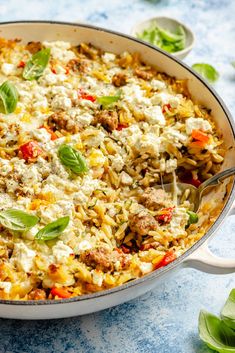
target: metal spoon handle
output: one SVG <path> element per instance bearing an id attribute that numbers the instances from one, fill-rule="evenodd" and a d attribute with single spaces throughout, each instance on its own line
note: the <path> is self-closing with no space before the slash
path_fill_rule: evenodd
<path id="1" fill-rule="evenodd" d="M 217 174 L 213 176 L 207 180 L 202 183 L 199 187 L 198 189 L 199 193 L 200 193 L 208 187 L 214 186 L 219 184 L 221 181 L 230 176 L 235 175 L 235 167 L 232 167 Z"/>

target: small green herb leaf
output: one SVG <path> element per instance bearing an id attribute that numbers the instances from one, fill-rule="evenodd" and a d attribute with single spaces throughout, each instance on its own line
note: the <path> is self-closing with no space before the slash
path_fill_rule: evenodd
<path id="1" fill-rule="evenodd" d="M 39 51 L 33 55 L 32 55 L 31 59 L 27 62 L 25 67 L 23 71 L 23 78 L 27 80 L 32 80 L 37 79 L 42 76 L 43 72 L 45 69 L 49 61 L 50 55 L 50 48 L 46 48 Z"/>
<path id="2" fill-rule="evenodd" d="M 14 209 L 6 209 L 8 210 L 1 211 L 0 214 L 0 224 L 1 224 L 5 227 L 11 230 L 19 231 L 23 231 L 27 230 L 31 228 L 38 223 L 39 219 L 39 218 L 33 215 L 31 215 L 20 210 Z"/>
<path id="3" fill-rule="evenodd" d="M 226 302 L 221 312 L 221 316 L 226 325 L 235 330 L 235 289 L 233 289 L 230 293 L 229 297 Z M 235 336 L 235 333 L 234 334 Z"/>
<path id="4" fill-rule="evenodd" d="M 221 320 L 217 317 L 205 311 L 201 311 L 199 317 L 199 333 L 200 337 L 207 345 L 209 347 L 221 353 L 235 353 L 235 335 L 234 331 L 230 328 Z"/>
<path id="5" fill-rule="evenodd" d="M 156 24 L 152 24 L 149 28 L 147 28 L 141 33 L 137 34 L 137 37 L 150 43 L 157 46 L 162 49 L 168 52 L 173 53 L 184 49 L 185 47 L 185 43 L 186 35 L 184 30 L 182 26 L 178 27 L 175 32 L 170 31 L 162 28 Z"/>
<path id="6" fill-rule="evenodd" d="M 0 87 L 0 113 L 7 114 L 14 112 L 15 109 L 17 105 L 18 99 L 18 93 L 16 87 L 9 81 L 5 81 Z"/>
<path id="7" fill-rule="evenodd" d="M 112 104 L 116 102 L 120 99 L 120 95 L 116 95 L 118 96 L 102 96 L 97 98 L 98 103 L 104 107 L 107 107 Z"/>
<path id="8" fill-rule="evenodd" d="M 219 77 L 219 73 L 217 71 L 214 67 L 208 64 L 204 63 L 197 63 L 193 65 L 192 64 L 192 68 L 211 83 L 213 83 L 217 81 Z"/>
<path id="9" fill-rule="evenodd" d="M 65 144 L 64 144 L 59 147 L 58 154 L 60 160 L 62 164 L 76 174 L 81 174 L 88 171 L 88 168 L 85 159 L 80 152 L 76 150 L 70 146 Z"/>
<path id="10" fill-rule="evenodd" d="M 59 219 L 55 221 L 50 223 L 43 228 L 39 230 L 39 232 L 35 235 L 35 239 L 41 241 L 45 241 L 54 239 L 58 237 L 65 229 L 68 225 L 70 220 L 69 216 L 64 216 L 66 217 L 59 218 Z"/>
<path id="11" fill-rule="evenodd" d="M 231 65 L 235 68 L 235 61 L 234 61 L 230 63 L 232 64 Z"/>
<path id="12" fill-rule="evenodd" d="M 198 216 L 195 212 L 189 211 L 187 211 L 188 216 L 189 214 L 188 226 L 190 225 L 198 222 Z"/>

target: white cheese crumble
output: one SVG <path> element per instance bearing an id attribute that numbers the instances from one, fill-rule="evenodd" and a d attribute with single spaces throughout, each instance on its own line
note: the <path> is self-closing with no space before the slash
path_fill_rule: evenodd
<path id="1" fill-rule="evenodd" d="M 13 64 L 9 63 L 3 63 L 1 67 L 1 71 L 7 76 L 16 74 L 15 73 L 15 66 Z"/>
<path id="2" fill-rule="evenodd" d="M 142 262 L 141 262 L 139 266 L 142 273 L 145 274 L 146 274 L 152 271 L 153 269 L 153 265 L 152 263 Z"/>
<path id="3" fill-rule="evenodd" d="M 115 171 L 120 172 L 123 168 L 125 164 L 123 158 L 118 154 L 117 154 L 113 156 L 110 156 L 112 160 L 112 167 Z"/>
<path id="4" fill-rule="evenodd" d="M 204 132 L 211 132 L 212 130 L 212 128 L 209 122 L 210 121 L 205 120 L 202 118 L 195 118 L 191 117 L 186 120 L 186 131 L 188 135 L 191 135 L 192 131 L 195 130 L 200 130 Z"/>
<path id="5" fill-rule="evenodd" d="M 11 259 L 19 270 L 21 270 L 25 272 L 29 272 L 32 268 L 33 267 L 34 259 L 36 255 L 36 252 L 30 249 L 23 243 L 15 243 L 14 246 L 13 254 L 11 258 Z"/>
<path id="6" fill-rule="evenodd" d="M 59 241 L 52 247 L 52 251 L 53 255 L 58 263 L 63 263 L 73 252 L 72 248 L 71 248 L 63 243 L 62 241 Z"/>
<path id="7" fill-rule="evenodd" d="M 56 110 L 61 110 L 59 109 L 65 110 L 69 109 L 73 106 L 72 105 L 71 99 L 65 96 L 60 96 L 58 95 L 54 97 L 51 103 L 52 108 Z"/>
<path id="8" fill-rule="evenodd" d="M 130 175 L 123 171 L 122 171 L 120 175 L 120 180 L 123 185 L 132 185 L 133 181 L 133 179 Z"/>
<path id="9" fill-rule="evenodd" d="M 7 282 L 8 281 L 4 282 L 0 282 L 0 289 L 3 289 L 5 293 L 10 293 L 12 287 L 12 283 L 11 282 Z"/>
<path id="10" fill-rule="evenodd" d="M 157 106 L 151 106 L 144 109 L 144 115 L 148 122 L 148 123 L 153 124 L 165 125 L 165 118 L 162 112 L 162 111 L 161 107 Z"/>
<path id="11" fill-rule="evenodd" d="M 134 146 L 136 149 L 141 155 L 147 153 L 156 158 L 158 157 L 159 153 L 159 141 L 157 136 L 151 133 L 147 133 L 147 134 L 141 136 L 136 142 Z"/>

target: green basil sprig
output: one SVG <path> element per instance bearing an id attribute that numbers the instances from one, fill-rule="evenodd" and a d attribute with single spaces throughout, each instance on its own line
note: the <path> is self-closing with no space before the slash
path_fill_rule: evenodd
<path id="1" fill-rule="evenodd" d="M 18 92 L 15 86 L 9 81 L 5 81 L 0 87 L 0 113 L 7 114 L 14 112 L 14 111 L 16 108 L 18 100 Z"/>
<path id="2" fill-rule="evenodd" d="M 60 218 L 57 220 L 48 224 L 44 227 L 38 231 L 39 232 L 35 235 L 35 239 L 41 241 L 45 241 L 54 239 L 58 237 L 65 229 L 68 225 L 70 220 L 69 216 L 65 216 L 65 217 Z"/>
<path id="3" fill-rule="evenodd" d="M 235 289 L 233 289 L 230 293 L 229 297 L 226 302 L 221 312 L 221 316 L 226 325 L 234 330 L 235 330 Z M 235 333 L 234 334 L 235 336 Z"/>
<path id="4" fill-rule="evenodd" d="M 102 96 L 97 98 L 98 103 L 104 107 L 106 108 L 107 107 L 116 102 L 120 99 L 120 95 L 115 95 L 117 96 Z"/>
<path id="5" fill-rule="evenodd" d="M 24 231 L 29 229 L 36 225 L 39 221 L 39 218 L 33 215 L 27 213 L 20 210 L 14 209 L 6 209 L 8 210 L 1 211 L 0 214 L 0 224 L 1 224 L 5 227 L 11 230 L 18 231 Z"/>
<path id="6" fill-rule="evenodd" d="M 64 144 L 59 147 L 58 154 L 60 160 L 63 165 L 68 168 L 74 173 L 76 174 L 80 174 L 84 173 L 88 171 L 88 169 L 85 158 L 84 158 L 80 152 L 68 145 Z"/>
<path id="7" fill-rule="evenodd" d="M 42 76 L 43 72 L 48 64 L 50 56 L 50 48 L 45 48 L 32 55 L 31 59 L 27 62 L 25 68 L 24 66 L 23 74 L 23 78 L 26 80 L 32 80 L 36 79 L 36 80 Z"/>
<path id="8" fill-rule="evenodd" d="M 210 82 L 211 83 L 213 83 L 217 81 L 219 77 L 219 74 L 216 69 L 212 66 L 208 64 L 204 63 L 197 63 L 193 65 L 192 64 L 192 68 L 204 78 Z"/>
<path id="9" fill-rule="evenodd" d="M 235 68 L 235 61 L 234 61 L 230 63 L 232 64 L 231 65 Z"/>
<path id="10" fill-rule="evenodd" d="M 223 353 L 235 353 L 235 332 L 229 327 L 221 320 L 217 317 L 205 311 L 201 311 L 199 317 L 199 333 L 200 337 L 207 345 L 209 347 L 218 352 Z"/>

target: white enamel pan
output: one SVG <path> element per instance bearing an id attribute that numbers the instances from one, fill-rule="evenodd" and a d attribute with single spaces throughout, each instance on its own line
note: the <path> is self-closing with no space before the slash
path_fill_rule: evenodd
<path id="1" fill-rule="evenodd" d="M 222 169 L 234 166 L 235 156 L 235 127 L 231 116 L 222 100 L 210 86 L 189 67 L 174 57 L 152 46 L 122 34 L 86 25 L 82 25 L 68 23 L 32 21 L 22 21 L 23 22 L 0 23 L 0 37 L 11 38 L 20 38 L 23 42 L 34 41 L 52 41 L 59 40 L 68 41 L 75 45 L 81 42 L 88 42 L 107 51 L 118 53 L 125 51 L 140 53 L 144 61 L 157 66 L 159 70 L 175 77 L 188 80 L 189 90 L 195 100 L 200 102 L 210 109 L 215 120 L 224 137 L 225 144 L 228 149 Z M 0 317 L 20 319 L 43 319 L 62 318 L 90 313 L 117 305 L 135 298 L 150 290 L 156 286 L 160 287 L 163 282 L 176 271 L 184 267 L 191 267 L 208 273 L 219 274 L 226 274 L 235 272 L 235 259 L 226 259 L 215 256 L 208 250 L 208 243 L 227 216 L 235 213 L 233 205 L 235 196 L 233 179 L 229 190 L 226 194 L 224 205 L 216 221 L 204 236 L 189 250 L 169 265 L 141 278 L 112 289 L 75 298 L 53 301 L 16 301 L 0 300 Z M 214 191 L 209 197 L 215 197 L 222 206 L 223 192 Z"/>

